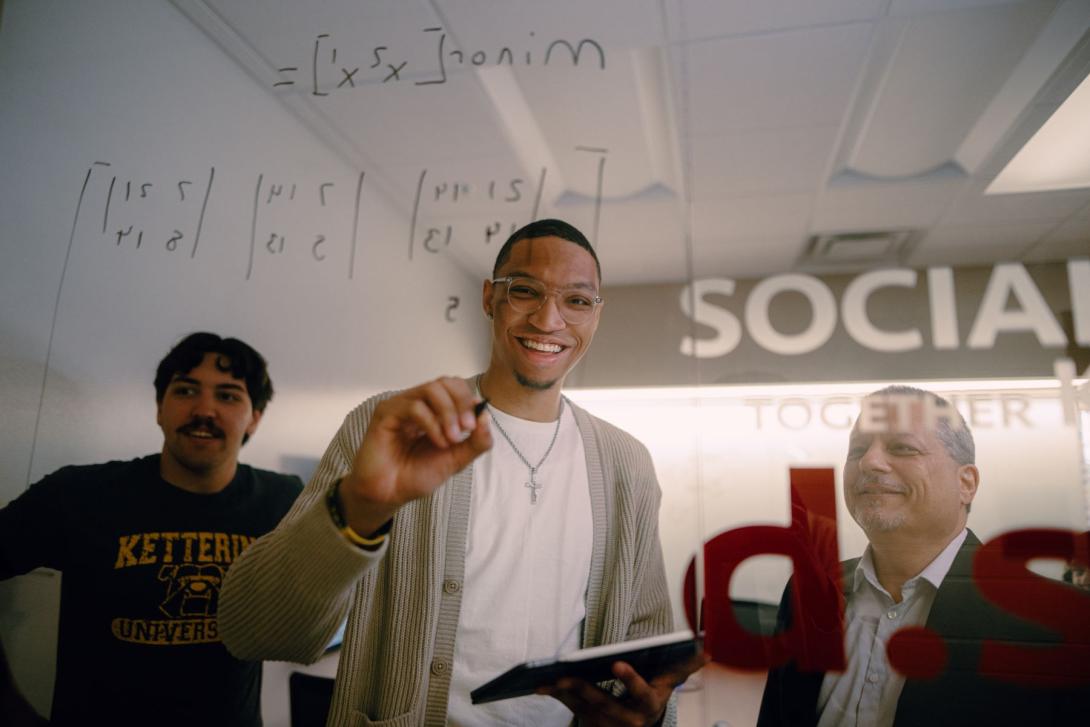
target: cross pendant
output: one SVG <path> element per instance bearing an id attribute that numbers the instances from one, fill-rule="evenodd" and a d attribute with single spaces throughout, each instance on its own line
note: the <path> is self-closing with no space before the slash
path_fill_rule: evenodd
<path id="1" fill-rule="evenodd" d="M 530 488 L 531 494 L 531 504 L 534 505 L 537 501 L 537 490 L 541 488 L 541 485 L 535 481 L 536 468 L 530 467 L 530 479 L 525 483 L 525 487 Z"/>

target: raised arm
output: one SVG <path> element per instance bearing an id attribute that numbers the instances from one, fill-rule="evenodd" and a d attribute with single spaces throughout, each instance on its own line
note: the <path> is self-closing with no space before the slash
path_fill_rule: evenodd
<path id="1" fill-rule="evenodd" d="M 492 445 L 487 426 L 474 412 L 475 397 L 462 379 L 442 378 L 394 395 L 369 400 L 349 414 L 322 459 L 319 468 L 284 520 L 271 532 L 254 542 L 230 568 L 222 589 L 218 614 L 221 636 L 228 649 L 238 658 L 287 660 L 308 663 L 318 659 L 348 613 L 354 588 L 364 575 L 381 561 L 387 547 L 382 536 L 402 505 L 433 493 L 441 484 Z M 373 546 L 358 545 L 335 525 L 328 502 L 332 490 L 353 539 L 377 543 Z"/>

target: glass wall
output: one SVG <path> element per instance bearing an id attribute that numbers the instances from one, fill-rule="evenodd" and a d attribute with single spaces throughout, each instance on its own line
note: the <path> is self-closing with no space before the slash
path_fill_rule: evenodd
<path id="1" fill-rule="evenodd" d="M 887 463 L 852 439 L 871 392 L 903 383 L 946 397 L 973 433 L 975 457 L 956 466 L 979 472 L 966 522 L 978 545 L 953 580 L 972 587 L 965 603 L 1010 627 L 995 637 L 973 625 L 971 654 L 953 646 L 966 634 L 917 618 L 948 650 L 913 631 L 885 628 L 871 650 L 883 667 L 881 705 L 909 709 L 954 683 L 962 694 L 990 694 L 1008 684 L 1045 703 L 1087 689 L 1090 597 L 1079 589 L 1090 524 L 1090 258 L 1090 180 L 1078 163 L 1086 122 L 1064 137 L 1060 106 L 1086 93 L 1090 9 L 1081 2 L 926 0 L 723 2 L 700 0 L 313 2 L 269 6 L 238 0 L 178 0 L 148 4 L 8 1 L 0 17 L 0 96 L 15 100 L 0 118 L 5 213 L 0 221 L 0 377 L 4 398 L 1 504 L 61 465 L 136 457 L 161 447 L 150 380 L 157 360 L 186 332 L 207 328 L 249 340 L 268 357 L 278 394 L 243 460 L 307 477 L 347 412 L 368 396 L 446 374 L 470 377 L 489 366 L 493 332 L 482 313 L 481 290 L 504 238 L 531 219 L 558 216 L 585 231 L 601 261 L 604 305 L 592 346 L 564 383 L 570 400 L 637 437 L 651 453 L 662 494 L 659 525 L 675 628 L 705 631 L 713 662 L 679 689 L 681 725 L 755 725 L 769 670 L 797 664 L 808 644 L 824 657 L 806 664 L 817 713 L 853 691 L 827 673 L 863 679 L 854 569 L 843 579 L 839 563 L 861 557 L 875 540 L 926 554 L 942 539 L 925 529 L 904 541 L 856 520 L 848 496 L 884 502 L 939 486 L 929 470 L 907 485 L 909 456 L 882 438 Z M 59 579 L 43 571 L 0 585 L 0 631 L 23 690 L 43 713 L 50 703 Z M 287 665 L 266 665 L 265 724 L 288 724 Z M 814 576 L 790 601 L 796 613 L 833 614 L 835 622 L 808 642 L 780 604 L 787 582 Z M 1020 155 L 1039 131 L 1059 126 L 1060 150 L 1036 164 Z M 336 651 L 308 670 L 332 677 Z"/>

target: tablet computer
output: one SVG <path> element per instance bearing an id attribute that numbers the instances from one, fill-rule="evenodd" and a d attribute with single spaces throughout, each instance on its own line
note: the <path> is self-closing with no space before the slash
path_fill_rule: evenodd
<path id="1" fill-rule="evenodd" d="M 471 692 L 472 703 L 478 704 L 533 694 L 538 687 L 551 685 L 563 677 L 577 677 L 593 683 L 614 679 L 612 668 L 613 662 L 624 661 L 630 665 L 647 681 L 696 655 L 701 650 L 701 640 L 688 630 L 624 642 L 578 650 L 553 658 L 534 660 L 517 665 Z"/>

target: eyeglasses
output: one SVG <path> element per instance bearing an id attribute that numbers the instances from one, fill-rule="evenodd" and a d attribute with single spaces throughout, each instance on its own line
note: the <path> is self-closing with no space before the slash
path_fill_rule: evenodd
<path id="1" fill-rule="evenodd" d="M 513 310 L 525 314 L 531 314 L 543 308 L 550 291 L 557 295 L 557 308 L 562 318 L 569 324 L 580 324 L 590 319 L 596 307 L 602 303 L 603 299 L 592 291 L 575 288 L 560 289 L 547 287 L 540 281 L 530 277 L 508 276 L 491 280 L 492 284 L 505 283 L 507 287 L 507 300 Z"/>

